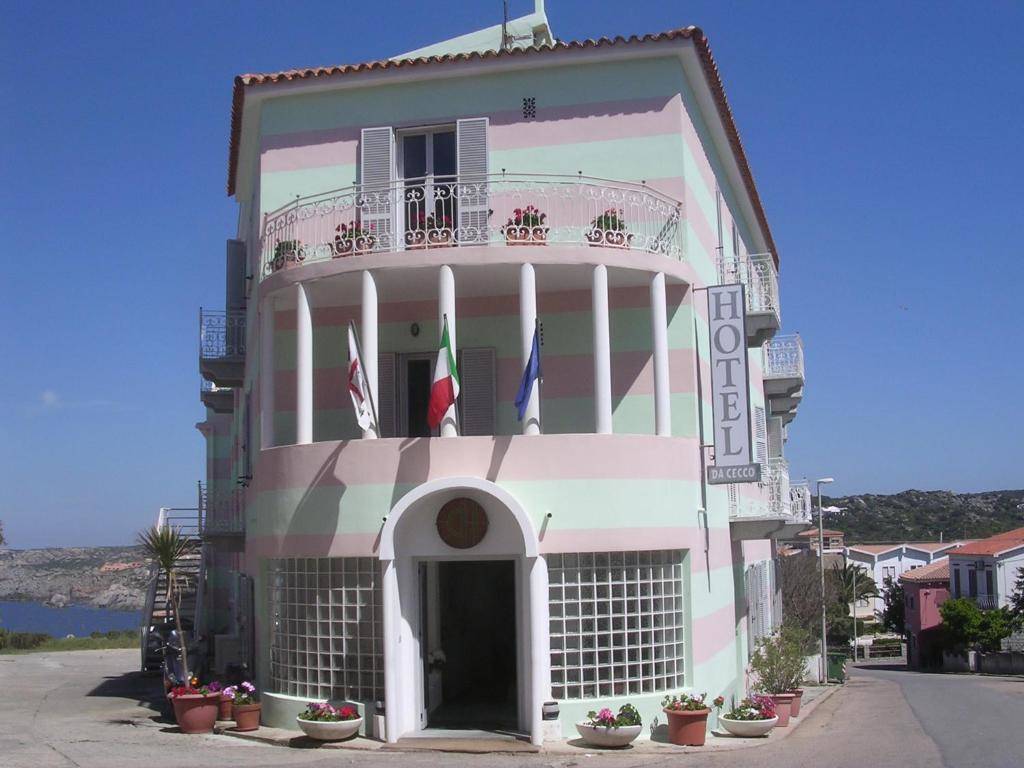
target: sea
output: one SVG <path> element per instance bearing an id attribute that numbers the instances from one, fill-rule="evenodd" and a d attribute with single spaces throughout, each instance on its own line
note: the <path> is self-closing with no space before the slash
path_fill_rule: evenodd
<path id="1" fill-rule="evenodd" d="M 59 639 L 73 634 L 77 637 L 87 636 L 93 632 L 102 632 L 139 628 L 141 621 L 141 611 L 112 610 L 92 607 L 71 605 L 63 608 L 53 608 L 40 603 L 0 601 L 0 627 L 13 631 L 43 632 Z"/>

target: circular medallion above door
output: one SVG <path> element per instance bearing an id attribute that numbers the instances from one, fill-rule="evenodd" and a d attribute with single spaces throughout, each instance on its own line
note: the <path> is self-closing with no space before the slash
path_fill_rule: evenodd
<path id="1" fill-rule="evenodd" d="M 483 506 L 470 498 L 457 498 L 444 503 L 437 516 L 436 525 L 439 536 L 448 545 L 457 549 L 469 549 L 480 543 L 486 534 L 488 527 L 488 518 Z"/>

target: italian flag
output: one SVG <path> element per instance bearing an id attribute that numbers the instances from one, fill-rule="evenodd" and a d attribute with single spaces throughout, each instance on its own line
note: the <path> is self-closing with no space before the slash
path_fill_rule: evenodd
<path id="1" fill-rule="evenodd" d="M 460 390 L 458 373 L 454 354 L 450 341 L 446 317 L 443 326 L 443 332 L 432 384 L 428 412 L 428 425 L 435 430 L 440 424 L 449 407 L 454 406 Z"/>

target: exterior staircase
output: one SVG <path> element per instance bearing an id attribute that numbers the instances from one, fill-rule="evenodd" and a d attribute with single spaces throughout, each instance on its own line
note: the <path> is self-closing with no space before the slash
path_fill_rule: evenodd
<path id="1" fill-rule="evenodd" d="M 189 642 L 193 642 L 199 638 L 203 613 L 203 586 L 205 579 L 205 561 L 200 539 L 199 509 L 161 508 L 156 522 L 157 528 L 170 527 L 179 529 L 183 535 L 193 540 L 196 546 L 194 552 L 176 562 L 178 577 L 178 599 L 182 628 Z M 140 640 L 142 669 L 157 669 L 162 662 L 161 641 L 158 629 L 165 621 L 174 620 L 168 606 L 168 592 L 167 575 L 154 567 L 143 614 Z"/>

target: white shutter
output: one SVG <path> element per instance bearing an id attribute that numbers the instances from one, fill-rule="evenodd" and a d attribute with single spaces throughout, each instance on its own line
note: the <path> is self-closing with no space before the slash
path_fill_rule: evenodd
<path id="1" fill-rule="evenodd" d="M 754 430 L 755 438 L 755 443 L 754 447 L 755 451 L 754 462 L 763 465 L 767 465 L 767 433 L 765 407 L 759 406 L 755 406 Z"/>
<path id="2" fill-rule="evenodd" d="M 378 401 L 376 405 L 381 438 L 393 437 L 396 435 L 396 389 L 395 385 L 396 357 L 394 353 L 379 353 L 378 358 Z"/>
<path id="3" fill-rule="evenodd" d="M 488 239 L 488 189 L 487 185 L 488 163 L 488 117 L 457 120 L 458 226 L 458 240 L 460 244 L 473 244 L 486 243 Z"/>
<path id="4" fill-rule="evenodd" d="M 495 361 L 494 350 L 490 348 L 462 349 L 459 354 L 460 396 L 460 435 L 494 435 L 495 405 Z"/>
<path id="5" fill-rule="evenodd" d="M 395 207 L 392 203 L 395 156 L 395 142 L 393 130 L 389 127 L 362 128 L 360 147 L 360 170 L 361 192 L 359 207 L 362 226 L 373 230 L 376 236 L 375 250 L 394 250 L 394 219 Z"/>
<path id="6" fill-rule="evenodd" d="M 780 458 L 783 456 L 784 430 L 781 417 L 772 417 L 767 420 L 768 452 L 768 458 Z"/>

